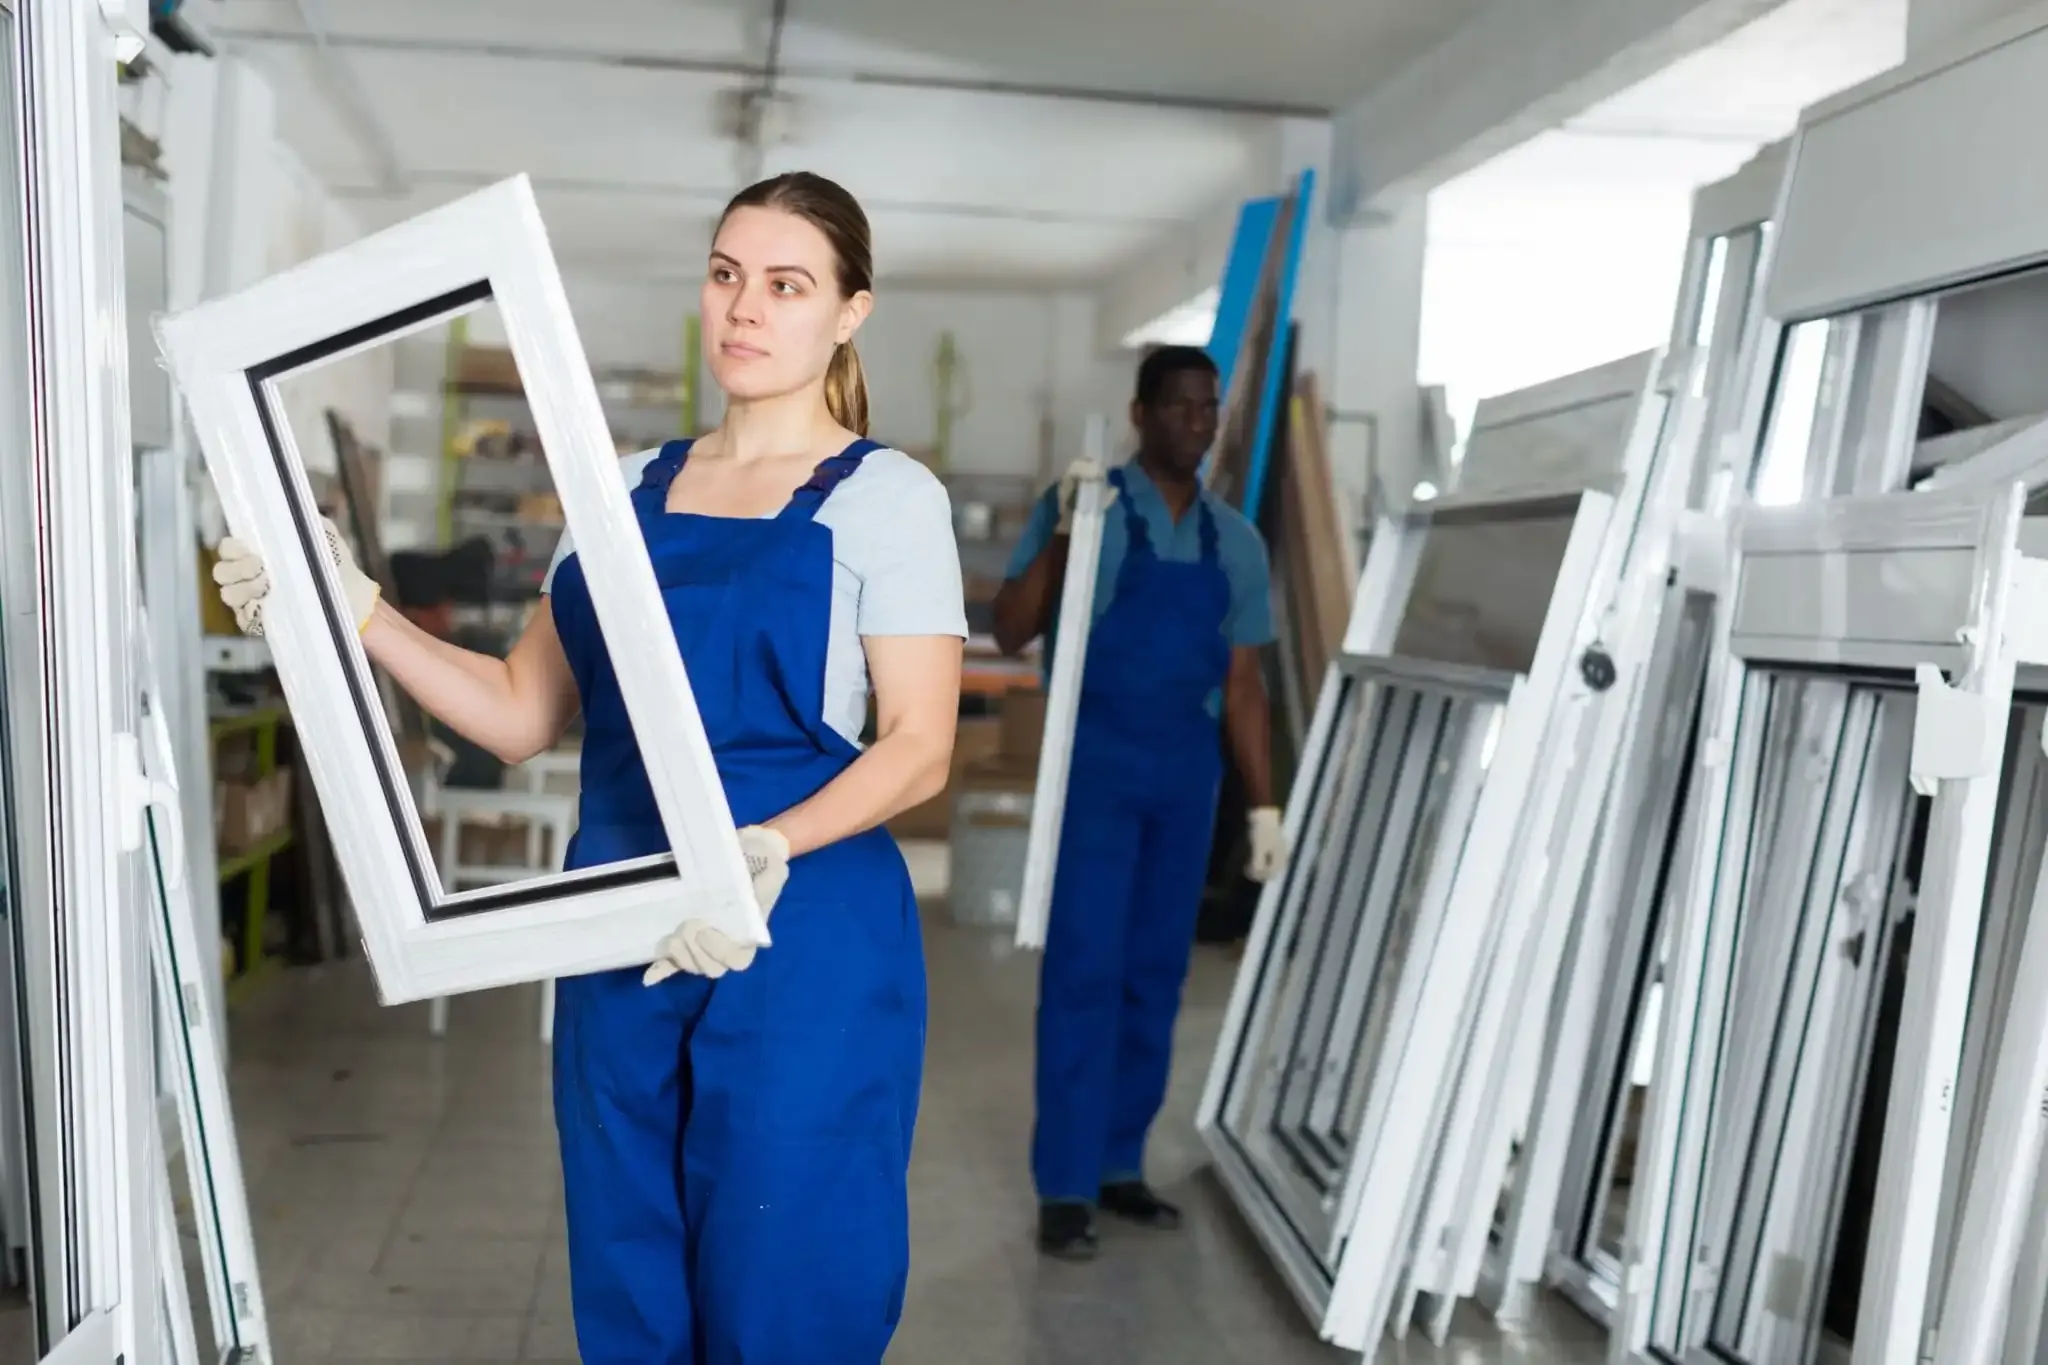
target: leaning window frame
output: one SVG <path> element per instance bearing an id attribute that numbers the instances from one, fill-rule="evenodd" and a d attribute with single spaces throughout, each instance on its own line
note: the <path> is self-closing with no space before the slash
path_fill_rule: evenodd
<path id="1" fill-rule="evenodd" d="M 1428 958 L 1467 955 L 1450 926 L 1496 904 L 1512 843 L 1532 785 L 1545 721 L 1572 682 L 1569 665 L 1583 645 L 1588 606 L 1614 516 L 1615 498 L 1604 491 L 1579 491 L 1573 524 L 1529 672 L 1496 674 L 1465 670 L 1468 690 L 1483 683 L 1506 695 L 1481 734 L 1466 736 L 1474 771 L 1451 791 L 1449 810 L 1470 803 L 1461 831 L 1445 827 L 1436 835 L 1414 942 L 1439 946 L 1408 955 L 1394 978 L 1382 1071 L 1416 1082 L 1426 1073 L 1415 1052 L 1446 1052 L 1451 1039 L 1417 1028 Z M 1264 891 L 1247 949 L 1248 969 L 1238 975 L 1197 1117 L 1197 1129 L 1215 1157 L 1222 1179 L 1325 1339 L 1352 1349 L 1366 1349 L 1375 1317 L 1359 1270 L 1374 1238 L 1356 1236 L 1372 1169 L 1378 1167 L 1385 1139 L 1392 1136 L 1411 1163 L 1420 1139 L 1387 1117 L 1400 1111 L 1386 1074 L 1374 1075 L 1365 1114 L 1335 1202 L 1307 1231 L 1273 1193 L 1230 1129 L 1235 1072 L 1256 1072 L 1268 1014 L 1253 1015 L 1298 917 L 1294 891 L 1312 860 L 1305 855 Z M 1327 673 L 1288 807 L 1288 833 L 1298 848 L 1321 809 L 1312 798 L 1350 673 L 1378 668 L 1403 678 L 1416 672 L 1415 661 L 1389 658 L 1431 522 L 1521 503 L 1556 501 L 1553 496 L 1519 499 L 1449 498 L 1382 521 L 1372 540 L 1342 654 Z"/>
<path id="2" fill-rule="evenodd" d="M 1526 1320 L 1538 1285 L 1547 1280 L 1594 1320 L 1609 1323 L 1619 1291 L 1618 1267 L 1596 1264 L 1595 1249 L 1628 1091 L 1627 1079 L 1657 967 L 1667 838 L 1685 811 L 1685 753 L 1697 723 L 1714 586 L 1696 561 L 1712 553 L 1715 525 L 1734 489 L 1749 482 L 1747 458 L 1730 467 L 1723 438 L 1741 419 L 1746 356 L 1776 338 L 1761 309 L 1762 282 L 1769 258 L 1769 223 L 1784 171 L 1786 146 L 1776 143 L 1730 177 L 1696 193 L 1685 270 L 1668 351 L 1675 361 L 1697 357 L 1677 400 L 1681 412 L 1666 430 L 1685 475 L 1682 498 L 1687 514 L 1663 550 L 1671 571 L 1655 589 L 1653 635 L 1628 705 L 1617 783 L 1605 795 L 1599 830 L 1580 903 L 1546 911 L 1576 918 L 1571 956 L 1555 1001 L 1519 1170 L 1498 1248 L 1488 1249 L 1477 1287 L 1480 1300 L 1503 1324 Z"/>
<path id="3" fill-rule="evenodd" d="M 497 305 L 606 637 L 661 643 L 673 638 L 529 182 L 520 175 L 158 324 L 159 341 L 185 398 L 231 527 L 263 556 L 271 581 L 264 625 L 383 997 L 388 1004 L 644 962 L 684 913 L 707 919 L 739 942 L 769 942 L 680 654 L 672 644 L 613 652 L 612 659 L 668 839 L 680 858 L 653 857 L 481 891 L 443 891 L 363 653 L 320 539 L 316 505 L 273 384 L 293 371 L 389 341 L 489 300 Z"/>
<path id="4" fill-rule="evenodd" d="M 1959 1054 L 1975 932 L 1995 811 L 2014 668 L 2004 633 L 2017 569 L 2021 490 L 2016 487 L 1846 498 L 1788 508 L 1745 508 L 1734 540 L 1728 584 L 1718 615 L 1712 706 L 1696 780 L 1708 791 L 1711 815 L 1694 826 L 1674 953 L 1674 986 L 1720 982 L 1695 1003 L 1696 1026 L 1665 1028 L 1651 1108 L 1655 1123 L 1669 1127 L 1681 1116 L 1693 1137 L 1679 1144 L 1663 1209 L 1632 1208 L 1628 1241 L 1639 1254 L 1611 1359 L 1632 1359 L 1647 1347 L 1661 1358 L 1677 1359 L 1703 1344 L 1715 1317 L 1719 1260 L 1703 1265 L 1695 1255 L 1695 1236 L 1719 1236 L 1719 1225 L 1704 1228 L 1706 1202 L 1732 1211 L 1723 1187 L 1737 1155 L 1715 1147 L 1714 1088 L 1741 1059 L 1719 1021 L 1740 991 L 1734 954 L 1740 906 L 1752 896 L 1749 873 L 1722 878 L 1724 842 L 1764 759 L 1763 738 L 1742 712 L 1757 705 L 1761 686 L 1793 669 L 1919 670 L 1924 726 L 1928 695 L 1951 692 L 1928 667 L 1949 668 L 1984 717 L 1989 743 L 1966 773 L 1931 774 L 1916 743 L 1912 759 L 1921 776 L 1939 776 L 1921 878 L 1915 946 L 1884 1140 L 1886 1168 L 1870 1243 L 1874 1253 L 1862 1291 L 1863 1313 L 1902 1298 L 1919 1301 L 1934 1240 L 1934 1196 L 1940 1191 L 1954 1057 Z M 1823 588 L 1883 576 L 1867 556 L 1885 552 L 1972 554 L 1969 592 L 1946 636 L 1930 629 L 1925 640 L 1871 644 L 1877 630 L 1850 640 L 1825 613 L 1869 623 L 1883 612 Z M 1808 557 L 1812 565 L 1751 598 L 1742 596 L 1761 555 Z M 1857 1358 L 1884 1359 L 1918 1344 L 1918 1321 L 1898 1336 L 1857 1337 Z M 1768 1359 L 1799 1359 L 1813 1345 L 1811 1315 L 1789 1327 L 1801 1340 L 1780 1345 Z M 1832 1211 L 1810 1220 L 1815 1240 L 1832 1235 Z M 1804 1198 L 1833 1201 L 1839 1191 L 1814 1188 L 1808 1171 Z M 1758 629 L 1765 603 L 1783 618 L 1770 633 Z M 1810 1307 L 1816 1286 L 1810 1273 L 1803 1293 Z M 1851 570 L 1852 553 L 1872 572 Z"/>
<path id="5" fill-rule="evenodd" d="M 1846 405 L 1866 436 L 1855 459 L 1837 458 L 1826 490 L 1898 488 L 1915 466 L 1934 466 L 1929 491 L 2009 478 L 2043 434 L 2035 421 L 1916 446 L 1908 419 L 1916 415 L 1939 301 L 1961 288 L 2048 265 L 2048 205 L 2035 182 L 2009 175 L 2010 156 L 2023 146 L 2020 129 L 2037 126 L 2048 94 L 2048 7 L 2037 5 L 1986 24 L 1805 112 L 1779 217 L 1779 253 L 1771 281 L 1769 309 L 1785 324 L 1831 319 L 1831 331 L 1859 338 L 1872 357 L 1853 371 L 1860 393 Z M 1900 1266 L 1893 1226 L 1918 1223 L 1930 1198 L 1937 1230 L 1947 1216 L 1954 1170 L 1934 1179 L 1934 1192 L 1900 1187 L 1900 1145 L 1888 1143 L 1882 1157 L 1880 1209 L 1871 1239 L 1879 1271 L 1901 1292 L 1864 1295 L 1856 1354 L 1857 1365 L 1911 1361 L 1920 1346 L 1906 1324 L 1926 1325 L 1944 1247 L 1934 1247 L 1931 1264 Z M 1893 1104 L 1918 1102 L 1918 1088 L 1911 1085 Z M 1869 177 L 1872 158 L 1882 158 L 1883 175 Z"/>
<path id="6" fill-rule="evenodd" d="M 1462 1028 L 1467 1032 L 1457 1066 L 1438 1095 L 1431 1145 L 1434 1164 L 1416 1192 L 1422 1202 L 1386 1325 L 1395 1336 L 1405 1335 L 1420 1306 L 1427 1308 L 1426 1332 L 1438 1344 L 1447 1339 L 1456 1303 L 1476 1293 L 1487 1262 L 1499 1196 L 1509 1173 L 1513 1146 L 1537 1101 L 1535 1080 L 1549 1037 L 1545 1027 L 1513 1028 L 1511 1020 L 1547 1019 L 1579 900 L 1579 873 L 1587 864 L 1607 785 L 1593 774 L 1611 773 L 1668 568 L 1670 539 L 1690 480 L 1697 419 L 1674 400 L 1692 387 L 1693 356 L 1690 347 L 1678 354 L 1648 352 L 1588 373 L 1607 376 L 1626 403 L 1627 420 L 1620 441 L 1588 443 L 1619 465 L 1619 498 L 1582 628 L 1613 665 L 1613 682 L 1605 691 L 1572 692 L 1548 724 L 1537 766 L 1546 791 L 1521 818 L 1512 863 L 1519 871 L 1494 912 L 1493 941 L 1468 997 Z M 1588 374 L 1540 386 L 1584 385 Z"/>

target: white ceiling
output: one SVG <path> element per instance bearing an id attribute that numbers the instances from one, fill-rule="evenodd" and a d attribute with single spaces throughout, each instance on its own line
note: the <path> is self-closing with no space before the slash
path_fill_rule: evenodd
<path id="1" fill-rule="evenodd" d="M 773 43 L 778 87 L 797 100 L 791 139 L 766 151 L 765 172 L 806 167 L 839 179 L 863 199 L 875 224 L 878 272 L 900 283 L 1087 284 L 1177 224 L 1265 177 L 1279 117 L 1335 106 L 1440 39 L 1483 0 L 1177 0 L 791 0 L 778 40 L 769 21 L 777 0 L 213 0 L 202 21 L 276 78 L 283 131 L 313 171 L 373 229 L 516 171 L 532 175 L 564 270 L 617 278 L 694 278 L 713 214 L 740 181 L 739 149 L 720 129 L 721 97 L 759 82 Z"/>
<path id="2" fill-rule="evenodd" d="M 1802 109 L 1897 64 L 1903 59 L 1907 0 L 1789 0 L 1763 17 L 1432 192 L 1430 203 L 1431 244 L 1525 243 L 1533 237 L 1583 236 L 1589 225 L 1630 216 L 1648 201 L 1672 199 L 1681 214 L 1693 189 L 1732 174 L 1762 145 L 1791 134 Z"/>

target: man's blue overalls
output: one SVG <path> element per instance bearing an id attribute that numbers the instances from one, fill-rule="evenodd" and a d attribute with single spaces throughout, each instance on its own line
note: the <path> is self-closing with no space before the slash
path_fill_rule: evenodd
<path id="1" fill-rule="evenodd" d="M 926 987 L 915 899 L 904 863 L 890 836 L 880 828 L 795 859 L 772 919 L 774 941 L 747 970 L 712 980 L 686 974 L 646 989 L 637 968 L 561 980 L 555 1051 L 555 1102 L 566 1188 L 573 1301 L 581 1357 L 590 1365 L 879 1365 L 901 1310 L 908 1269 L 907 1172 L 922 1065 Z M 669 443 L 631 496 L 735 820 L 742 826 L 767 821 L 814 794 L 852 763 L 859 750 L 824 722 L 823 693 L 833 577 L 833 536 L 815 512 L 876 444 L 862 441 L 823 463 L 776 519 L 731 519 L 665 512 L 666 491 L 687 455 L 688 442 Z M 669 851 L 579 560 L 572 554 L 556 573 L 553 618 L 582 697 L 585 718 L 580 826 L 567 863 L 575 869 Z"/>
<path id="2" fill-rule="evenodd" d="M 1094 1202 L 1103 1183 L 1141 1178 L 1145 1136 L 1165 1096 L 1174 1026 L 1205 880 L 1222 765 L 1219 724 L 1208 703 L 1228 676 L 1232 652 L 1222 630 L 1231 600 L 1213 513 L 1198 499 L 1201 554 L 1196 562 L 1165 561 L 1156 554 L 1119 468 L 1108 475 L 1119 491 L 1128 540 L 1111 602 L 1091 627 L 1038 1004 L 1034 1173 L 1041 1200 Z"/>

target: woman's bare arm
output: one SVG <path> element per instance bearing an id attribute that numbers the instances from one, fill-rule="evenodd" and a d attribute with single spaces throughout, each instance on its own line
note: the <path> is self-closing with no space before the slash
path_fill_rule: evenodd
<path id="1" fill-rule="evenodd" d="M 845 771 L 810 798 L 767 823 L 788 841 L 792 858 L 875 827 L 943 790 L 948 778 L 958 713 L 963 642 L 955 636 L 876 636 L 863 639 L 877 707 L 877 739 Z"/>
<path id="2" fill-rule="evenodd" d="M 510 765 L 523 762 L 553 746 L 577 712 L 578 693 L 552 619 L 551 602 L 545 596 L 507 657 L 501 659 L 462 648 L 427 633 L 388 603 L 379 601 L 361 637 L 368 653 L 424 710 Z"/>

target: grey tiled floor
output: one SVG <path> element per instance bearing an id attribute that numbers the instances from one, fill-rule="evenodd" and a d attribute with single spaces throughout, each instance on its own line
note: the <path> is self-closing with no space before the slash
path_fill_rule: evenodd
<path id="1" fill-rule="evenodd" d="M 360 967 L 283 972 L 233 1013 L 233 1085 L 278 1361 L 574 1361 L 546 1052 L 537 1038 L 537 996 L 530 989 L 454 1000 L 449 1037 L 429 1039 L 424 1007 L 379 1008 Z M 1033 1211 L 1025 1167 L 1035 963 L 931 912 L 926 919 L 933 996 L 928 1068 L 913 1175 L 914 1281 L 890 1365 L 1225 1365 L 1315 1365 L 1356 1359 L 1320 1345 L 1203 1168 L 1190 1117 L 1235 963 L 1229 954 L 1202 949 L 1188 990 L 1174 1090 L 1154 1144 L 1154 1179 L 1189 1206 L 1190 1226 L 1176 1237 L 1107 1229 L 1104 1255 L 1092 1266 L 1045 1265 L 1030 1248 Z M 1389 1362 L 1597 1362 L 1601 1336 L 1564 1310 L 1540 1341 L 1501 1341 L 1480 1324 L 1462 1324 L 1448 1347 L 1389 1342 Z"/>

